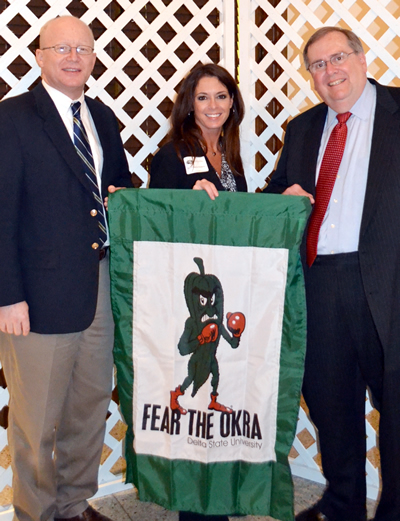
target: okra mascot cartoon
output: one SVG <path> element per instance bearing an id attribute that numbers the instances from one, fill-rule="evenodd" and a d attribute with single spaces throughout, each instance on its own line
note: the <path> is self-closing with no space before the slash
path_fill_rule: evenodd
<path id="1" fill-rule="evenodd" d="M 229 343 L 232 348 L 237 348 L 245 326 L 245 317 L 241 312 L 227 313 L 227 327 L 232 334 L 232 337 L 223 324 L 224 293 L 220 282 L 215 275 L 205 274 L 203 260 L 197 257 L 193 259 L 199 269 L 200 273 L 191 272 L 186 278 L 184 284 L 184 294 L 190 317 L 186 320 L 184 330 L 178 344 L 178 350 L 182 356 L 192 354 L 188 363 L 188 374 L 183 383 L 171 392 L 170 406 L 172 410 L 179 410 L 183 415 L 188 412 L 178 403 L 178 398 L 183 395 L 189 386 L 193 383 L 192 396 L 195 396 L 200 387 L 205 383 L 211 373 L 211 401 L 207 409 L 230 413 L 233 410 L 217 402 L 219 378 L 219 368 L 216 354 L 221 335 Z"/>

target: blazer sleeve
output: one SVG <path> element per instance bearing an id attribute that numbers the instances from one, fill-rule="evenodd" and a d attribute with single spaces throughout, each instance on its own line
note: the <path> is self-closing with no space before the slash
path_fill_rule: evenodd
<path id="1" fill-rule="evenodd" d="M 289 187 L 287 175 L 288 151 L 290 147 L 290 142 L 291 124 L 289 123 L 287 127 L 286 136 L 285 134 L 284 144 L 281 155 L 279 159 L 277 167 L 268 185 L 264 188 L 263 193 L 272 193 L 279 194 L 285 191 L 285 189 Z"/>
<path id="2" fill-rule="evenodd" d="M 153 158 L 150 168 L 150 179 L 149 188 L 186 188 L 186 182 L 185 177 L 187 177 L 184 166 L 178 157 L 172 143 L 168 143 L 159 150 Z"/>
<path id="3" fill-rule="evenodd" d="M 10 112 L 3 110 L 7 105 L 0 106 L 0 155 L 1 159 L 0 170 L 0 238 L 1 249 L 0 262 L 0 306 L 6 306 L 26 300 L 22 280 L 19 249 L 17 239 L 19 232 L 18 224 L 20 211 L 22 211 L 21 199 L 23 180 L 23 159 L 17 130 Z"/>
<path id="4" fill-rule="evenodd" d="M 110 125 L 112 136 L 112 143 L 108 145 L 106 150 L 111 149 L 113 154 L 112 165 L 111 183 L 117 187 L 121 187 L 132 188 L 133 186 L 124 147 L 122 142 L 117 120 L 111 109 L 109 109 L 111 113 L 111 120 Z"/>

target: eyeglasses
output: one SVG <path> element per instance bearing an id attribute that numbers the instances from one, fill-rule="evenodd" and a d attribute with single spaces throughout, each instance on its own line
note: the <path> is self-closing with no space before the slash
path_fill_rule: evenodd
<path id="1" fill-rule="evenodd" d="M 67 55 L 71 53 L 72 49 L 76 49 L 77 54 L 82 55 L 89 55 L 93 53 L 94 49 L 88 46 L 84 46 L 72 47 L 68 45 L 57 45 L 49 47 L 43 48 L 40 50 L 45 50 L 52 49 L 58 54 L 63 55 Z"/>
<path id="2" fill-rule="evenodd" d="M 326 70 L 327 65 L 328 61 L 330 62 L 334 67 L 338 67 L 347 61 L 348 57 L 357 52 L 353 51 L 354 52 L 348 53 L 343 52 L 332 55 L 327 61 L 321 60 L 315 62 L 308 66 L 308 71 L 312 74 Z"/>

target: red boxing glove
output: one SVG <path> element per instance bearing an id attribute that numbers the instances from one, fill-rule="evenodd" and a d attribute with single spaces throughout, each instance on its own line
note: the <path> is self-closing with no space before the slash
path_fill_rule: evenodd
<path id="1" fill-rule="evenodd" d="M 243 332 L 245 328 L 245 318 L 244 314 L 240 312 L 230 313 L 228 312 L 226 316 L 227 320 L 227 327 L 234 337 L 240 337 Z"/>
<path id="2" fill-rule="evenodd" d="M 205 343 L 209 343 L 215 341 L 218 335 L 218 325 L 214 323 L 208 323 L 203 329 L 201 333 L 197 337 L 201 345 Z"/>

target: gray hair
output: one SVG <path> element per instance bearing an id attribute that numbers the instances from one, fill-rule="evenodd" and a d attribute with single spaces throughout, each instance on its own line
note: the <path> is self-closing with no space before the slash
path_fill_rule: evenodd
<path id="1" fill-rule="evenodd" d="M 333 32 L 337 32 L 341 33 L 345 35 L 352 50 L 357 54 L 364 52 L 361 41 L 351 30 L 345 29 L 338 27 L 332 26 L 328 26 L 319 29 L 311 36 L 307 42 L 303 51 L 303 57 L 306 68 L 308 71 L 310 64 L 308 58 L 308 50 L 310 46 L 328 34 Z"/>

